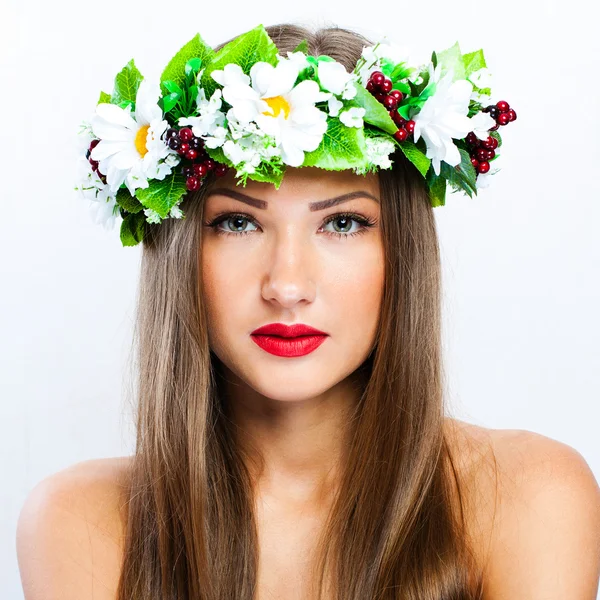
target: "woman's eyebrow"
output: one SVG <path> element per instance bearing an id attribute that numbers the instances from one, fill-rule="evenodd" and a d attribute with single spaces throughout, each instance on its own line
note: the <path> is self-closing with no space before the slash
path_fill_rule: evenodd
<path id="1" fill-rule="evenodd" d="M 359 197 L 367 197 L 379 203 L 379 199 L 375 196 L 366 191 L 358 190 L 325 200 L 310 203 L 308 208 L 312 211 L 322 210 Z M 208 195 L 214 194 L 219 194 L 233 198 L 257 208 L 262 209 L 266 209 L 268 205 L 266 201 L 254 198 L 238 191 L 227 188 L 217 188 L 209 191 Z"/>

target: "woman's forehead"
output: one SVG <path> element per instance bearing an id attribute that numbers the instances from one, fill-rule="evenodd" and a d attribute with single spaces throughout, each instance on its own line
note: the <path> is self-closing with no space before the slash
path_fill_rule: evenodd
<path id="1" fill-rule="evenodd" d="M 315 167 L 288 167 L 279 188 L 275 188 L 274 184 L 266 182 L 259 182 L 248 179 L 245 186 L 238 181 L 231 170 L 223 177 L 216 181 L 209 191 L 208 196 L 219 195 L 219 191 L 223 190 L 225 195 L 232 197 L 240 197 L 245 196 L 258 200 L 257 208 L 267 208 L 269 200 L 278 201 L 309 203 L 313 204 L 317 202 L 345 195 L 360 197 L 359 192 L 364 192 L 375 199 L 379 200 L 379 178 L 377 173 L 368 173 L 364 175 L 359 175 L 349 170 L 343 171 L 328 171 Z"/>

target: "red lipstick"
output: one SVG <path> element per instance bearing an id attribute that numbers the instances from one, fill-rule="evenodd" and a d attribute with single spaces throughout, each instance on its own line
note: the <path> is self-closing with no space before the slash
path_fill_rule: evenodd
<path id="1" fill-rule="evenodd" d="M 304 324 L 287 325 L 282 323 L 272 323 L 258 328 L 251 333 L 251 337 L 256 344 L 266 351 L 277 356 L 292 357 L 305 355 L 313 351 L 324 342 L 328 334 Z"/>

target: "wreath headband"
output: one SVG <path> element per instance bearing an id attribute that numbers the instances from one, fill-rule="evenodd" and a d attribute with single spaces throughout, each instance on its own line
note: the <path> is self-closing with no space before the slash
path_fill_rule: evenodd
<path id="1" fill-rule="evenodd" d="M 158 224 L 167 218 L 186 218 L 179 206 L 188 192 L 198 190 L 209 172 L 222 177 L 231 167 L 244 186 L 248 178 L 280 186 L 287 166 L 312 166 L 330 170 L 350 169 L 359 175 L 391 167 L 396 151 L 400 150 L 425 179 L 432 206 L 444 205 L 448 186 L 471 197 L 488 184 L 502 141 L 499 129 L 518 117 L 505 100 L 490 104 L 490 78 L 482 50 L 463 55 L 458 44 L 432 55 L 431 61 L 419 67 L 409 66 L 401 49 L 385 40 L 364 48 L 360 59 L 351 73 L 329 56 L 308 56 L 306 39 L 284 58 L 262 24 L 215 51 L 197 35 L 180 49 L 164 69 L 159 84 L 145 80 L 132 59 L 115 77 L 113 93 L 102 92 L 92 118 L 81 125 L 82 150 L 76 190 L 93 202 L 96 221 L 110 228 L 119 219 L 122 246 L 135 246 L 143 240 L 146 222 Z"/>

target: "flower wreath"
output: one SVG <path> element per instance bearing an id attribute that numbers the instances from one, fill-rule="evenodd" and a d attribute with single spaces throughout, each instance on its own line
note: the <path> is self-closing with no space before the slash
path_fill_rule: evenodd
<path id="1" fill-rule="evenodd" d="M 145 80 L 132 60 L 117 74 L 112 94 L 101 92 L 94 116 L 80 128 L 83 144 L 77 189 L 96 206 L 96 221 L 109 226 L 121 217 L 120 238 L 123 246 L 134 246 L 143 240 L 145 223 L 159 223 L 166 218 L 184 218 L 180 205 L 187 192 L 199 189 L 209 171 L 220 177 L 233 167 L 245 187 L 247 179 L 272 183 L 279 189 L 286 166 L 314 166 L 329 170 L 352 169 L 357 175 L 392 167 L 393 154 L 398 148 L 425 179 L 433 207 L 444 205 L 447 185 L 472 197 L 498 169 L 490 170 L 502 143 L 499 128 L 516 119 L 516 113 L 505 100 L 490 105 L 490 75 L 481 49 L 462 56 L 458 43 L 444 51 L 433 54 L 430 62 L 418 68 L 409 67 L 402 50 L 384 40 L 365 48 L 352 73 L 329 56 L 308 56 L 306 39 L 283 58 L 262 24 L 215 51 L 197 35 L 179 50 L 164 69 L 158 85 Z"/>

